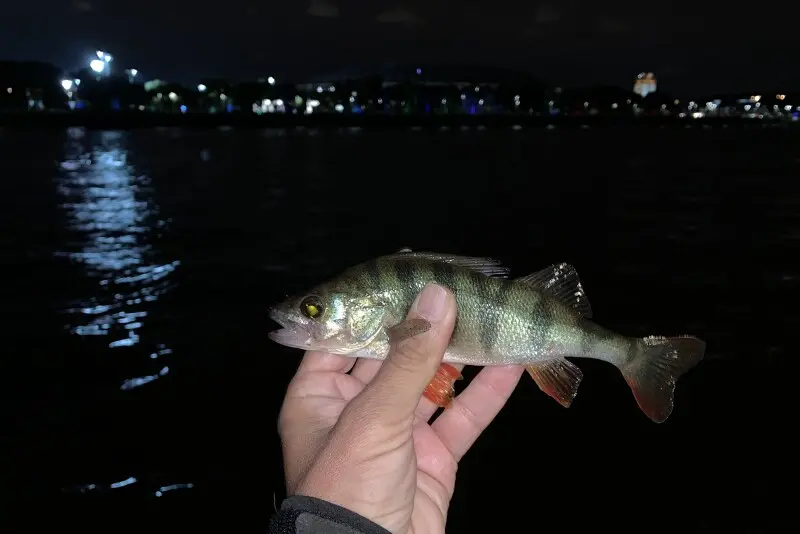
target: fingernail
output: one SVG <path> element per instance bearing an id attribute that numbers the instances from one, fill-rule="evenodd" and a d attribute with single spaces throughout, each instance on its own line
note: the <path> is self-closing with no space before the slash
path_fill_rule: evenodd
<path id="1" fill-rule="evenodd" d="M 411 309 L 428 320 L 434 321 L 438 321 L 443 319 L 447 311 L 447 292 L 443 287 L 436 285 L 427 285 L 418 296 Z"/>

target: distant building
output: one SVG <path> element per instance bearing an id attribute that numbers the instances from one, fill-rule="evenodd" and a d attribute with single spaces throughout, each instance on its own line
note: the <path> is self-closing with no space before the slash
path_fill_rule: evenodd
<path id="1" fill-rule="evenodd" d="M 60 69 L 53 65 L 47 63 L 28 61 L 23 62 L 13 61 L 0 61 L 0 108 L 9 110 L 16 109 L 41 110 L 47 108 L 66 108 L 65 90 L 62 86 L 63 73 Z"/>
<path id="2" fill-rule="evenodd" d="M 384 88 L 401 84 L 410 81 L 420 85 L 432 87 L 439 86 L 455 86 L 459 88 L 467 88 L 477 86 L 495 89 L 501 85 L 521 86 L 530 85 L 544 88 L 544 83 L 529 74 L 501 68 L 477 66 L 447 65 L 416 65 L 412 66 L 391 63 L 382 65 L 366 66 L 344 70 L 321 77 L 313 77 L 305 83 L 296 85 L 299 90 L 322 93 L 329 91 L 331 87 L 348 79 L 355 80 L 376 77 Z"/>
<path id="3" fill-rule="evenodd" d="M 633 92 L 645 98 L 649 94 L 656 92 L 657 88 L 657 81 L 655 76 L 652 72 L 646 73 L 643 72 L 638 74 L 634 83 Z"/>
<path id="4" fill-rule="evenodd" d="M 149 80 L 144 83 L 144 87 L 145 91 L 152 91 L 160 87 L 168 85 L 168 82 L 160 79 L 152 79 L 154 80 Z"/>

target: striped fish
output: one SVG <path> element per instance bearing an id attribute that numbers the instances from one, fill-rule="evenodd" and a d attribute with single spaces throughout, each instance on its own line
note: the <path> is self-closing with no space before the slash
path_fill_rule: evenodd
<path id="1" fill-rule="evenodd" d="M 618 368 L 631 388 L 641 410 L 654 422 L 663 422 L 671 415 L 676 380 L 703 359 L 706 343 L 692 336 L 635 338 L 615 333 L 591 322 L 592 310 L 575 269 L 567 264 L 556 264 L 524 277 L 509 280 L 508 269 L 491 259 L 404 250 L 377 258 L 355 266 L 300 296 L 291 298 L 270 310 L 270 317 L 283 327 L 269 335 L 272 340 L 283 345 L 308 350 L 319 350 L 358 358 L 385 359 L 391 343 L 431 328 L 424 320 L 410 323 L 404 319 L 415 298 L 426 284 L 435 283 L 448 288 L 454 293 L 457 305 L 456 325 L 440 371 L 425 394 L 440 406 L 446 405 L 453 396 L 452 379 L 461 376 L 449 364 L 483 366 L 524 365 L 541 390 L 567 408 L 573 402 L 583 376 L 581 370 L 566 358 L 590 358 L 609 362 Z"/>

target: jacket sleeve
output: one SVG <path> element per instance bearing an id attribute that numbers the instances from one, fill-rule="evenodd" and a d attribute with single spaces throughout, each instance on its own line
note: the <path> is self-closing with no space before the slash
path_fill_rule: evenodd
<path id="1" fill-rule="evenodd" d="M 270 522 L 269 534 L 391 534 L 389 531 L 358 514 L 347 509 L 326 501 L 306 496 L 290 496 L 282 502 L 280 509 Z"/>

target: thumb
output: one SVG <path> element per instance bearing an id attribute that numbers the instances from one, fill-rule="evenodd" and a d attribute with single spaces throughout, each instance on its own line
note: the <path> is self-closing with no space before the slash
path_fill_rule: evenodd
<path id="1" fill-rule="evenodd" d="M 368 398 L 372 409 L 382 412 L 382 416 L 395 420 L 413 416 L 424 390 L 433 378 L 441 362 L 453 331 L 456 317 L 456 305 L 454 296 L 448 289 L 437 285 L 427 285 L 415 300 L 406 319 L 424 319 L 430 323 L 431 327 L 427 332 L 401 341 L 392 345 L 388 356 L 375 377 L 364 392 Z"/>

